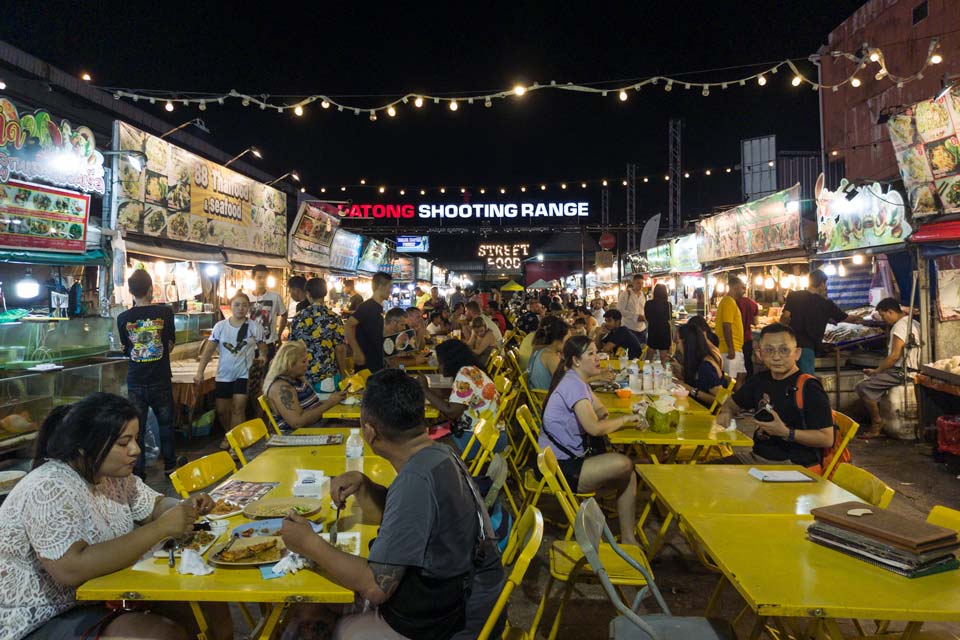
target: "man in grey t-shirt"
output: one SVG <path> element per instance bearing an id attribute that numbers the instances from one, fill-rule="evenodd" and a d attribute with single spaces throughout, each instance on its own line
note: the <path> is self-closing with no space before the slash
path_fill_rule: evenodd
<path id="1" fill-rule="evenodd" d="M 464 640 L 478 636 L 503 586 L 504 576 L 490 521 L 472 481 L 451 449 L 432 442 L 424 425 L 424 396 L 419 384 L 400 370 L 386 369 L 369 377 L 361 406 L 361 433 L 374 452 L 389 461 L 399 474 L 388 489 L 359 472 L 348 472 L 331 479 L 332 500 L 341 504 L 353 494 L 366 522 L 379 522 L 380 528 L 367 559 L 341 552 L 316 535 L 305 520 L 292 514 L 285 520 L 282 535 L 287 548 L 313 560 L 337 583 L 350 588 L 379 608 L 340 619 L 335 636 L 340 638 L 375 637 L 389 640 L 407 637 L 394 627 L 403 615 L 415 625 L 421 622 L 451 629 L 448 638 Z M 435 590 L 438 609 L 415 614 L 403 608 L 418 577 L 425 583 L 442 583 Z M 473 575 L 464 621 L 442 619 L 451 610 L 448 603 L 440 603 Z M 417 608 L 430 604 L 420 597 Z"/>

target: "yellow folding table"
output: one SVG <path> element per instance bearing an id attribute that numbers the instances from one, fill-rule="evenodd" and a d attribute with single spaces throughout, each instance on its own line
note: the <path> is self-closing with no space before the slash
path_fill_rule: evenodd
<path id="1" fill-rule="evenodd" d="M 163 559 L 142 561 L 133 567 L 86 582 L 77 589 L 77 600 L 112 600 L 165 601 L 190 603 L 201 629 L 201 639 L 206 637 L 207 624 L 197 602 L 264 603 L 269 609 L 259 626 L 259 639 L 270 638 L 286 604 L 303 602 L 326 603 L 351 603 L 354 599 L 353 592 L 336 584 L 321 571 L 307 570 L 265 581 L 258 568 L 215 567 L 214 573 L 204 576 L 181 575 Z M 345 457 L 323 455 L 324 447 L 273 447 L 267 449 L 229 479 L 280 483 L 267 496 L 272 497 L 286 497 L 291 495 L 297 468 L 322 469 L 330 478 L 345 470 Z M 361 512 L 353 499 L 349 499 L 347 508 L 341 512 L 339 532 L 360 532 L 361 555 L 367 556 L 369 541 L 376 536 L 377 525 L 363 523 Z M 378 457 L 364 457 L 364 472 L 376 482 L 387 485 L 395 478 L 395 471 L 387 461 Z M 328 499 L 324 496 L 324 508 L 313 520 L 324 522 L 326 529 L 335 516 Z M 249 520 L 243 514 L 229 518 L 230 529 Z"/>
<path id="2" fill-rule="evenodd" d="M 360 402 L 358 401 L 356 403 L 350 404 L 339 403 L 324 412 L 322 417 L 325 419 L 339 419 L 360 420 Z M 439 417 L 439 413 L 436 408 L 429 404 L 425 404 L 425 419 L 435 419 Z M 358 399 L 359 401 L 359 396 L 350 396 Z"/>
<path id="3" fill-rule="evenodd" d="M 595 392 L 596 396 L 611 415 L 621 415 L 633 413 L 632 406 L 643 399 L 651 403 L 655 397 L 649 394 L 641 393 L 634 393 L 630 396 L 626 398 L 620 398 L 615 393 L 607 392 Z M 707 407 L 688 397 L 676 399 L 676 407 L 684 412 L 691 413 L 700 413 L 709 415 L 709 411 Z"/>
<path id="4" fill-rule="evenodd" d="M 668 452 L 664 462 L 671 464 L 677 461 L 677 457 L 683 447 L 694 447 L 687 461 L 694 464 L 707 456 L 712 448 L 721 446 L 744 447 L 751 447 L 753 443 L 752 439 L 738 430 L 726 430 L 716 424 L 714 416 L 707 412 L 689 412 L 685 411 L 680 414 L 678 429 L 663 433 L 658 433 L 647 429 L 627 428 L 610 433 L 608 437 L 611 444 L 640 449 L 655 464 L 660 464 L 661 460 L 655 453 L 655 449 L 662 449 Z"/>
<path id="5" fill-rule="evenodd" d="M 712 513 L 691 513 L 684 516 L 686 525 L 694 538 L 715 560 L 723 575 L 708 606 L 707 616 L 724 585 L 729 582 L 758 616 L 750 638 L 757 638 L 771 623 L 781 636 L 843 638 L 838 622 L 841 618 L 907 622 L 902 638 L 913 638 L 924 622 L 960 622 L 960 571 L 955 570 L 914 579 L 910 579 L 814 543 L 806 538 L 806 529 L 814 521 L 810 515 L 728 515 Z"/>
<path id="6" fill-rule="evenodd" d="M 636 468 L 644 485 L 650 490 L 650 497 L 641 514 L 637 527 L 638 536 L 650 561 L 660 549 L 675 518 L 685 521 L 690 515 L 735 514 L 809 514 L 812 508 L 850 501 L 859 501 L 857 497 L 829 481 L 798 466 L 792 465 L 755 467 L 761 470 L 788 470 L 799 471 L 811 478 L 811 482 L 787 483 L 763 482 L 749 475 L 749 465 L 637 465 Z M 642 529 L 657 500 L 662 504 L 666 512 L 656 537 L 651 542 Z"/>

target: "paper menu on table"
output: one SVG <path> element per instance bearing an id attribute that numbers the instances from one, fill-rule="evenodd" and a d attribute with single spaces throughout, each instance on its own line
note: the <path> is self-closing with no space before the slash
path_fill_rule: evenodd
<path id="1" fill-rule="evenodd" d="M 748 472 L 749 475 L 763 482 L 787 483 L 804 482 L 814 482 L 813 478 L 799 471 L 793 470 L 762 470 L 755 468 L 750 468 Z"/>

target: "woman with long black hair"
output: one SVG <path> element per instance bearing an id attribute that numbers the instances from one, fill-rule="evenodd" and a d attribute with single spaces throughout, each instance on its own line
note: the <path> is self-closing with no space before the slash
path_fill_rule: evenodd
<path id="1" fill-rule="evenodd" d="M 4 638 L 27 640 L 87 638 L 157 640 L 185 640 L 195 625 L 189 606 L 158 602 L 150 608 L 165 615 L 108 608 L 102 603 L 78 604 L 74 590 L 86 581 L 129 567 L 163 539 L 178 537 L 191 530 L 196 518 L 212 509 L 212 500 L 203 493 L 183 501 L 163 497 L 132 473 L 141 450 L 136 442 L 140 416 L 127 399 L 108 393 L 94 393 L 74 404 L 55 408 L 44 422 L 38 435 L 33 468 L 14 488 L 0 507 L 0 565 L 3 575 L 0 585 L 0 629 Z M 213 639 L 232 638 L 232 625 L 227 605 L 204 605 Z"/>
<path id="2" fill-rule="evenodd" d="M 617 508 L 622 543 L 637 545 L 634 531 L 636 524 L 635 508 L 637 484 L 633 461 L 627 455 L 606 452 L 604 436 L 620 429 L 637 423 L 637 416 L 632 414 L 610 417 L 608 411 L 591 391 L 588 380 L 601 372 L 596 345 L 585 336 L 574 336 L 567 340 L 563 349 L 561 362 L 554 375 L 543 414 L 543 425 L 538 444 L 541 449 L 549 447 L 554 451 L 564 475 L 573 490 L 579 492 L 591 492 L 603 489 L 614 489 L 617 493 Z"/>
<path id="3" fill-rule="evenodd" d="M 722 371 L 722 357 L 719 350 L 708 338 L 700 325 L 687 323 L 678 329 L 678 357 L 681 367 L 683 381 L 680 384 L 690 392 L 691 398 L 706 406 L 711 405 L 724 384 L 724 375 Z"/>
<path id="4" fill-rule="evenodd" d="M 672 345 L 672 306 L 669 301 L 667 287 L 663 284 L 657 284 L 653 290 L 653 298 L 645 302 L 644 311 L 648 326 L 647 345 L 650 352 L 649 358 L 652 362 L 658 356 L 662 362 L 666 362 Z"/>

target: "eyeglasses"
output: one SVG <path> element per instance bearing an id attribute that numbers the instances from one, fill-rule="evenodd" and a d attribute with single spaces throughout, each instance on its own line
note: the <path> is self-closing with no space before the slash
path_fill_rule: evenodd
<path id="1" fill-rule="evenodd" d="M 778 355 L 781 357 L 787 357 L 791 355 L 795 350 L 794 348 L 782 347 L 777 348 L 767 347 L 762 348 L 762 353 L 766 356 L 771 356 Z"/>

